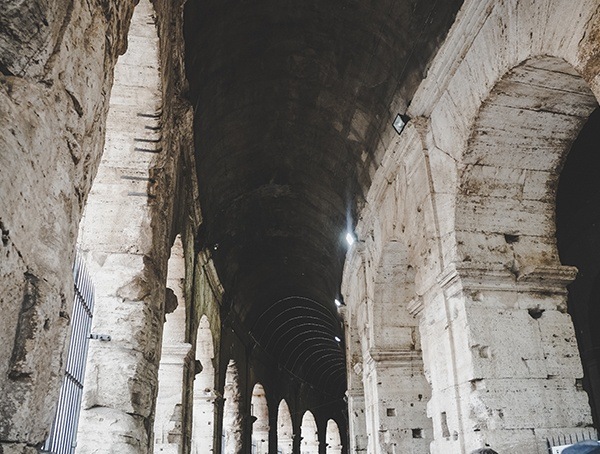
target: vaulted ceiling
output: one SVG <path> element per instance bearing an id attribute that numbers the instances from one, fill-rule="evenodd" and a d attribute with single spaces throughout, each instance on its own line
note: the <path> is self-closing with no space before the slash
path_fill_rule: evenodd
<path id="1" fill-rule="evenodd" d="M 232 311 L 256 342 L 286 369 L 330 394 L 341 396 L 345 390 L 345 365 L 342 325 L 334 300 L 339 294 L 343 261 L 348 248 L 344 236 L 351 229 L 381 155 L 377 144 L 399 110 L 406 108 L 463 0 L 426 1 L 420 0 L 188 0 L 185 7 L 186 69 L 190 85 L 190 97 L 195 106 L 195 141 L 202 210 L 205 222 L 204 245 L 210 247 Z"/>

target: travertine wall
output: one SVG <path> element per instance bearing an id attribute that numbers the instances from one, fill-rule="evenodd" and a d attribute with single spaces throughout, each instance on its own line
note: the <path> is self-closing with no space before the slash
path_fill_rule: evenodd
<path id="1" fill-rule="evenodd" d="M 369 298 L 367 288 L 374 285 L 375 304 L 387 291 L 376 286 L 379 270 L 369 264 L 369 258 L 382 256 L 387 239 L 395 235 L 404 240 L 410 253 L 408 263 L 415 271 L 414 298 L 388 310 L 388 317 L 401 318 L 406 310 L 418 318 L 425 374 L 432 390 L 426 411 L 433 424 L 432 453 L 465 453 L 488 444 L 499 452 L 545 453 L 545 437 L 575 433 L 592 423 L 586 396 L 578 383 L 582 373 L 571 319 L 566 312 L 566 287 L 577 271 L 560 265 L 555 247 L 554 194 L 561 164 L 584 121 L 597 103 L 599 80 L 598 4 L 594 1 L 570 2 L 551 0 L 540 2 L 518 1 L 466 1 L 454 25 L 407 111 L 412 120 L 399 137 L 381 139 L 386 151 L 371 188 L 356 231 L 361 244 L 347 258 L 343 287 L 350 312 L 358 313 Z M 385 430 L 375 411 L 368 412 L 370 394 L 365 380 L 366 422 Z M 405 281 L 395 278 L 395 286 L 398 296 L 406 291 Z M 369 451 L 386 452 L 384 442 Z M 349 315 L 345 323 L 362 323 Z M 359 277 L 359 268 L 364 267 L 365 278 Z M 381 360 L 374 367 L 384 367 Z"/>
<path id="2" fill-rule="evenodd" d="M 62 375 L 63 357 L 70 316 L 72 296 L 71 267 L 80 216 L 102 153 L 108 100 L 116 57 L 125 51 L 127 31 L 134 0 L 101 2 L 3 2 L 0 11 L 0 225 L 2 232 L 0 268 L 0 332 L 2 336 L 0 344 L 0 453 L 37 452 L 34 448 L 43 442 L 48 432 Z"/>
<path id="3" fill-rule="evenodd" d="M 110 342 L 93 342 L 90 347 L 77 446 L 78 453 L 99 452 L 141 453 L 152 452 L 154 444 L 153 431 L 165 313 L 170 311 L 167 299 L 167 264 L 175 231 L 173 219 L 179 192 L 178 178 L 182 152 L 191 152 L 191 109 L 181 98 L 183 74 L 175 62 L 182 60 L 182 38 L 176 31 L 182 20 L 181 4 L 164 5 L 144 0 L 137 5 L 131 22 L 130 47 L 117 64 L 108 120 L 105 152 L 89 199 L 80 233 L 80 246 L 86 256 L 95 285 L 97 298 L 92 331 L 112 336 Z M 165 349 L 165 360 L 184 364 L 172 365 L 178 370 L 181 390 L 187 369 L 184 365 L 190 348 L 185 323 L 178 339 L 180 345 Z M 179 424 L 184 424 L 184 409 L 180 408 Z"/>

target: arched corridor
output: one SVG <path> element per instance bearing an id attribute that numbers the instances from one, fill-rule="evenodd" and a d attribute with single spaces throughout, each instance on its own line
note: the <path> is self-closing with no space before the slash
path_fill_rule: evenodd
<path id="1" fill-rule="evenodd" d="M 55 415 L 70 428 L 79 425 L 76 453 L 171 454 L 468 454 L 477 449 L 538 454 L 558 451 L 575 440 L 598 438 L 600 382 L 597 331 L 600 286 L 598 217 L 599 188 L 600 9 L 598 0 L 515 0 L 239 2 L 200 0 L 5 1 L 0 5 L 0 430 L 0 453 L 35 454 L 48 436 L 71 351 L 87 366 L 79 421 L 74 410 Z M 95 309 L 72 307 L 82 291 L 73 284 L 72 265 L 78 248 L 96 288 Z M 83 309 L 92 331 L 69 340 L 68 333 L 82 331 L 74 316 Z"/>

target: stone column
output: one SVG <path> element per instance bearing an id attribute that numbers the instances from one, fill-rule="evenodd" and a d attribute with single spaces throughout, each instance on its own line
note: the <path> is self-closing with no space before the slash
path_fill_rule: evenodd
<path id="1" fill-rule="evenodd" d="M 169 252 L 170 216 L 174 191 L 172 177 L 175 152 L 163 139 L 162 95 L 159 56 L 159 44 L 152 3 L 148 0 L 140 0 L 132 19 L 128 51 L 120 59 L 115 69 L 115 82 L 110 100 L 105 151 L 89 199 L 81 229 L 81 248 L 86 255 L 91 275 L 96 285 L 97 299 L 92 330 L 112 337 L 109 342 L 92 341 L 90 345 L 78 441 L 78 454 L 112 451 L 122 454 L 151 452 L 154 440 L 152 434 L 155 402 L 158 386 L 158 373 L 165 313 L 165 293 Z"/>
<path id="2" fill-rule="evenodd" d="M 367 451 L 367 437 L 365 413 L 365 401 L 363 383 L 362 379 L 363 375 L 363 368 L 360 338 L 353 313 L 353 306 L 343 311 L 345 323 L 345 330 L 347 350 L 346 356 L 347 360 L 347 377 L 348 389 L 346 394 L 348 403 L 349 438 L 350 442 L 349 453 L 359 453 Z"/>
<path id="3" fill-rule="evenodd" d="M 553 435 L 574 433 L 592 422 L 586 396 L 579 385 L 582 372 L 571 320 L 566 311 L 566 286 L 576 275 L 573 267 L 541 267 L 517 271 L 498 266 L 478 267 L 464 265 L 460 267 L 451 266 L 441 276 L 438 289 L 427 293 L 421 326 L 426 363 L 431 372 L 432 398 L 428 408 L 434 421 L 435 439 L 432 452 L 439 454 L 450 452 L 465 452 L 488 445 L 500 452 L 546 453 L 545 439 Z"/>
<path id="4" fill-rule="evenodd" d="M 184 447 L 183 421 L 184 405 L 183 392 L 184 379 L 191 362 L 191 345 L 186 343 L 170 343 L 163 345 L 159 372 L 159 390 L 156 402 L 154 444 L 154 453 L 181 454 L 185 452 Z"/>

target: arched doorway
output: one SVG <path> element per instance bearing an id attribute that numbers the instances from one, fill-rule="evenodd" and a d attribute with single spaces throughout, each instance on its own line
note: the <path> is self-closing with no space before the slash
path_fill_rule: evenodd
<path id="1" fill-rule="evenodd" d="M 215 408 L 214 404 L 216 396 L 214 390 L 215 373 L 213 364 L 214 352 L 213 340 L 209 322 L 207 317 L 203 314 L 198 327 L 196 345 L 196 359 L 200 362 L 201 370 L 195 377 L 193 388 L 193 413 L 192 436 L 191 447 L 192 445 L 192 454 L 202 454 L 213 451 L 215 413 Z"/>
<path id="2" fill-rule="evenodd" d="M 301 454 L 318 454 L 319 452 L 318 428 L 313 414 L 307 410 L 303 416 L 301 426 Z"/>
<path id="3" fill-rule="evenodd" d="M 459 408 L 446 412 L 451 405 L 440 406 L 437 422 L 441 432 L 452 435 L 436 441 L 440 450 L 453 448 L 443 440 L 454 440 L 466 450 L 488 444 L 500 451 L 517 448 L 522 450 L 562 432 L 573 434 L 591 422 L 587 398 L 578 384 L 582 372 L 571 318 L 566 312 L 566 286 L 575 278 L 575 269 L 560 263 L 556 247 L 555 198 L 560 167 L 578 133 L 597 103 L 589 86 L 565 59 L 544 55 L 526 59 L 508 71 L 498 80 L 480 108 L 462 159 L 456 207 L 456 267 L 465 301 L 452 324 L 453 342 L 462 342 L 465 337 L 472 352 L 468 369 L 456 361 L 454 374 L 469 382 L 472 389 L 456 387 L 456 399 L 459 403 L 468 397 L 472 403 L 469 413 Z M 500 431 L 510 431 L 517 423 L 520 427 L 533 429 L 538 439 L 534 441 L 524 431 L 512 437 L 499 437 Z M 446 288 L 447 295 L 457 291 L 449 278 Z M 502 409 L 498 412 L 498 402 L 494 396 L 502 396 Z M 468 326 L 468 336 L 460 332 L 463 326 Z M 560 412 L 553 402 L 561 401 Z M 449 320 L 454 315 L 448 305 Z"/>
<path id="4" fill-rule="evenodd" d="M 253 418 L 252 431 L 252 454 L 268 454 L 269 436 L 269 415 L 267 401 L 264 388 L 259 382 L 253 387 L 251 402 L 251 414 Z"/>
<path id="5" fill-rule="evenodd" d="M 284 398 L 279 402 L 277 418 L 277 440 L 278 454 L 292 454 L 293 446 L 293 423 L 288 405 Z"/>
<path id="6" fill-rule="evenodd" d="M 594 421 L 597 428 L 600 421 L 600 340 L 597 334 L 600 317 L 600 166 L 600 109 L 595 109 L 572 146 L 561 173 L 557 192 L 556 205 L 557 244 L 562 264 L 577 266 L 578 270 L 577 278 L 569 287 L 568 310 L 573 319 L 584 372 L 582 385 L 588 393 Z"/>
<path id="7" fill-rule="evenodd" d="M 327 454 L 341 454 L 342 450 L 342 446 L 340 434 L 338 425 L 334 420 L 330 419 L 327 423 L 326 436 L 326 443 L 327 441 L 326 450 Z"/>

